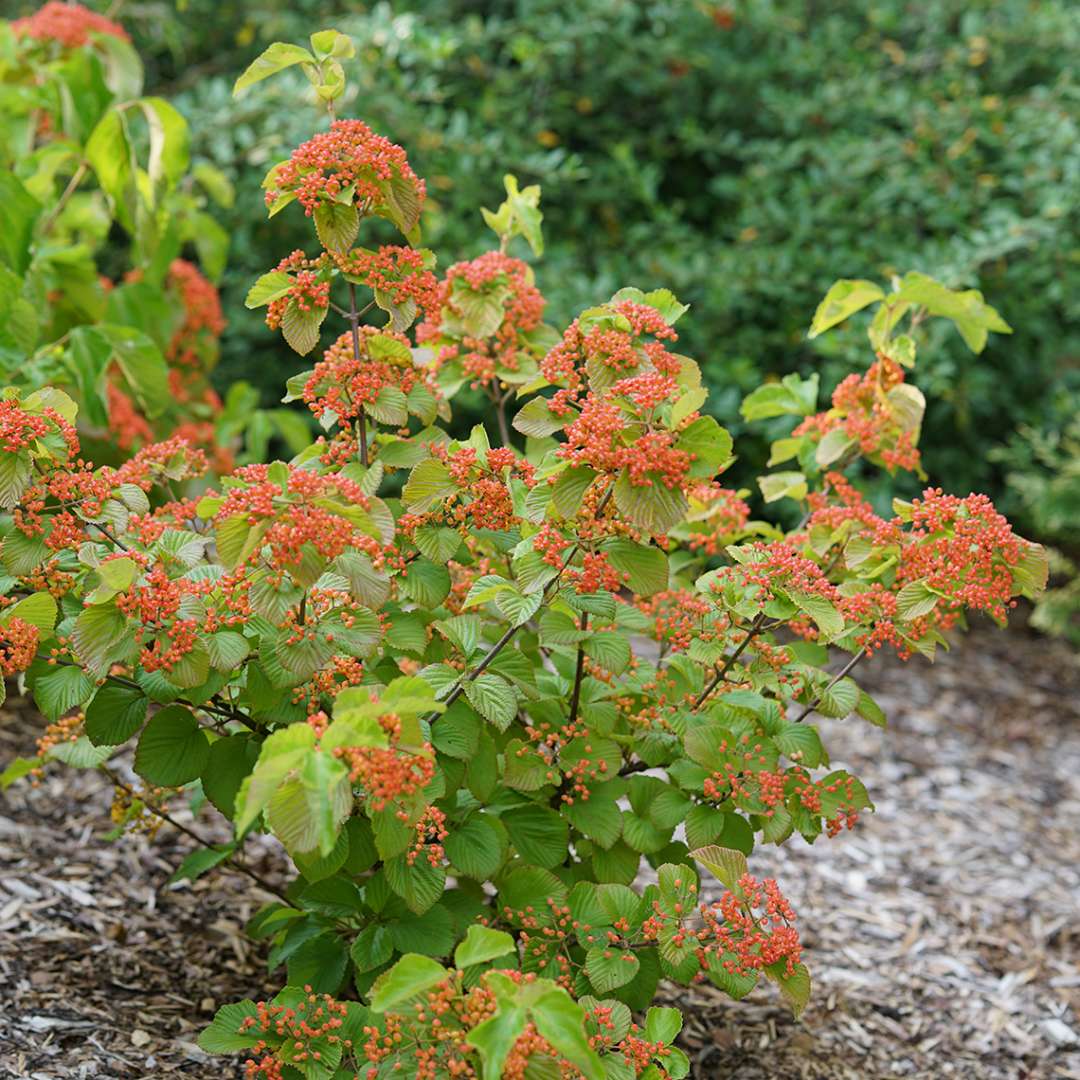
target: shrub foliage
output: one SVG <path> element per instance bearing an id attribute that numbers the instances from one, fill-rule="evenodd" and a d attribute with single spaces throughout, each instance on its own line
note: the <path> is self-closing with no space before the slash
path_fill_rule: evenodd
<path id="1" fill-rule="evenodd" d="M 5 783 L 58 762 L 99 769 L 114 781 L 119 829 L 172 820 L 170 802 L 228 819 L 233 838 L 194 850 L 176 877 L 240 868 L 276 897 L 249 925 L 287 981 L 273 1001 L 226 1004 L 200 1038 L 209 1052 L 248 1052 L 248 1075 L 333 1080 L 349 1076 L 679 1078 L 688 1074 L 677 1009 L 650 1007 L 660 981 L 709 980 L 737 1000 L 768 981 L 800 1012 L 811 993 L 794 911 L 776 881 L 751 874 L 755 846 L 836 835 L 872 806 L 859 778 L 831 766 L 817 717 L 886 721 L 851 672 L 878 648 L 930 655 L 972 610 L 1003 623 L 1015 596 L 1040 589 L 1046 561 L 982 496 L 952 497 L 935 488 L 879 517 L 848 476 L 861 464 L 919 475 L 923 395 L 907 380 L 917 358 L 912 329 L 929 318 L 950 319 L 973 349 L 1009 327 L 981 297 L 912 272 L 886 290 L 867 280 L 838 281 L 813 315 L 812 337 L 867 312 L 870 365 L 842 382 L 821 412 L 816 377 L 767 383 L 743 401 L 745 420 L 788 419 L 759 488 L 765 502 L 792 501 L 803 515 L 790 531 L 752 518 L 747 493 L 722 486 L 734 440 L 709 414 L 699 365 L 677 349 L 685 307 L 666 289 L 625 288 L 581 313 L 561 334 L 544 324 L 544 299 L 513 245 L 542 249 L 539 191 L 506 177 L 506 202 L 483 216 L 498 238 L 492 250 L 437 277 L 434 253 L 417 246 L 426 188 L 402 149 L 358 120 L 334 118 L 354 46 L 332 29 L 301 45 L 273 44 L 236 83 L 239 91 L 290 66 L 303 71 L 331 120 L 265 175 L 267 212 L 307 216 L 312 240 L 254 281 L 247 299 L 299 354 L 321 357 L 290 379 L 285 400 L 302 402 L 323 432 L 288 461 L 252 462 L 207 478 L 207 449 L 182 431 L 144 443 L 119 464 L 89 465 L 80 445 L 96 397 L 81 385 L 11 386 L 0 401 L 0 505 L 5 510 L 0 659 L 49 722 L 36 757 L 11 764 Z M 167 236 L 173 211 L 149 198 L 153 169 L 171 158 L 160 142 L 143 169 L 121 141 L 129 105 L 112 102 L 95 122 L 84 155 L 106 123 L 116 140 L 95 156 L 96 199 L 142 242 L 140 214 Z M 21 238 L 7 272 L 30 274 L 55 251 L 49 228 L 74 205 L 55 175 L 4 206 Z M 40 39 L 16 26 L 18 60 L 36 73 L 96 52 L 114 31 L 86 20 L 86 40 Z M 244 861 L 245 842 L 262 831 L 278 839 L 297 871 L 284 888 L 260 879 Z M 446 433 L 456 395 L 470 385 L 488 397 L 492 419 L 461 440 Z M 390 221 L 405 242 L 360 247 L 374 218 Z M 131 189 L 106 180 L 109 164 L 133 168 Z M 117 759 L 133 745 L 133 781 Z M 847 656 L 835 671 L 828 647 Z"/>

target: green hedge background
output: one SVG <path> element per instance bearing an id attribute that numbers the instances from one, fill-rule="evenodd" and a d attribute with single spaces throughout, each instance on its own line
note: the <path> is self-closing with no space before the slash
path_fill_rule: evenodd
<path id="1" fill-rule="evenodd" d="M 483 250 L 488 241 L 476 208 L 498 205 L 504 171 L 542 185 L 548 250 L 536 270 L 557 327 L 622 285 L 669 286 L 693 308 L 680 325 L 683 349 L 703 362 L 718 417 L 738 431 L 737 403 L 763 372 L 821 370 L 826 388 L 868 361 L 861 327 L 811 343 L 804 336 L 816 302 L 838 276 L 876 278 L 918 267 L 951 285 L 979 287 L 1016 330 L 974 358 L 944 326 L 922 352 L 916 378 L 930 402 L 923 440 L 928 471 L 958 493 L 978 487 L 1000 493 L 1000 468 L 990 452 L 1022 423 L 1051 427 L 1080 410 L 1080 236 L 1080 98 L 1075 61 L 1080 52 L 1080 6 L 1069 0 L 738 0 L 425 0 L 367 5 L 341 0 L 183 0 L 126 4 L 120 12 L 148 63 L 149 89 L 174 98 L 193 126 L 194 152 L 224 169 L 236 183 L 237 201 L 223 220 L 233 244 L 224 286 L 229 325 L 220 379 L 246 378 L 272 399 L 298 361 L 241 301 L 252 279 L 306 239 L 307 223 L 296 213 L 266 221 L 259 186 L 264 170 L 312 133 L 318 114 L 295 107 L 295 83 L 279 77 L 232 101 L 235 75 L 271 40 L 304 40 L 311 30 L 331 25 L 355 37 L 359 57 L 349 65 L 350 95 L 338 113 L 358 116 L 405 147 L 432 195 L 423 238 L 445 265 Z"/>

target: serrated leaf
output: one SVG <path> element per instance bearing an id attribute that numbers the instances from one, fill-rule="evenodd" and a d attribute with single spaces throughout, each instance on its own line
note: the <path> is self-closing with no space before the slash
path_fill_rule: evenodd
<path id="1" fill-rule="evenodd" d="M 107 683 L 98 689 L 85 711 L 85 731 L 91 743 L 96 746 L 116 746 L 126 741 L 139 729 L 146 718 L 149 701 L 143 690 L 113 683 Z"/>
<path id="2" fill-rule="evenodd" d="M 471 705 L 486 719 L 501 731 L 505 731 L 513 721 L 517 712 L 517 697 L 511 686 L 498 676 L 488 673 L 482 673 L 474 678 L 466 680 L 463 684 L 465 696 Z"/>
<path id="3" fill-rule="evenodd" d="M 281 322 L 282 333 L 287 343 L 300 355 L 305 355 L 313 350 L 318 343 L 320 329 L 329 308 L 315 307 L 303 310 L 293 298 L 286 306 Z"/>
<path id="4" fill-rule="evenodd" d="M 637 975 L 641 963 L 630 949 L 617 949 L 602 944 L 589 950 L 586 956 L 585 969 L 591 984 L 598 993 L 605 994 L 622 986 L 629 982 Z"/>
<path id="5" fill-rule="evenodd" d="M 294 282 L 292 276 L 284 271 L 273 271 L 259 277 L 249 290 L 245 298 L 245 308 L 254 309 L 266 305 L 288 294 Z"/>
<path id="6" fill-rule="evenodd" d="M 448 974 L 445 968 L 430 958 L 416 954 L 406 954 L 392 967 L 378 978 L 372 988 L 370 998 L 370 1008 L 377 1013 L 384 1013 L 416 997 L 446 979 Z"/>
<path id="7" fill-rule="evenodd" d="M 263 1035 L 257 1022 L 241 1030 L 246 1020 L 257 1021 L 259 1013 L 255 1003 L 249 999 L 225 1005 L 218 1009 L 211 1024 L 202 1031 L 197 1040 L 200 1048 L 209 1053 L 230 1053 L 249 1048 L 262 1040 Z"/>
<path id="8" fill-rule="evenodd" d="M 513 937 L 505 932 L 474 924 L 469 927 L 465 937 L 455 950 L 454 957 L 455 966 L 460 969 L 488 962 L 506 956 L 513 955 L 516 960 L 517 947 Z"/>
<path id="9" fill-rule="evenodd" d="M 712 845 L 689 852 L 692 857 L 708 869 L 729 889 L 735 889 L 740 878 L 747 874 L 749 870 L 746 858 L 743 852 Z"/>
<path id="10" fill-rule="evenodd" d="M 181 786 L 198 778 L 208 763 L 210 750 L 209 741 L 191 711 L 180 705 L 170 705 L 158 711 L 147 724 L 137 744 L 133 768 L 137 774 L 154 785 L 165 787 Z"/>
<path id="11" fill-rule="evenodd" d="M 315 59 L 309 51 L 299 46 L 287 43 L 275 42 L 260 54 L 234 83 L 233 92 L 234 96 L 250 86 L 278 72 L 296 64 L 306 63 L 315 64 Z"/>
<path id="12" fill-rule="evenodd" d="M 317 233 L 320 241 L 327 250 L 343 252 L 348 250 L 356 239 L 359 229 L 359 215 L 353 203 L 345 204 L 336 201 L 324 202 L 315 207 L 313 215 Z"/>

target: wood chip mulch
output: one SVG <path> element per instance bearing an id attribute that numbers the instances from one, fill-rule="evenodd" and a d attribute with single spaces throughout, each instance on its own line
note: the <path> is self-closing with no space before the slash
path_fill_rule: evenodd
<path id="1" fill-rule="evenodd" d="M 767 988 L 736 1004 L 708 986 L 668 993 L 688 1014 L 682 1042 L 700 1080 L 879 1080 L 954 1077 L 988 1080 L 1080 1080 L 1080 656 L 1019 629 L 1003 633 L 981 628 L 932 666 L 879 659 L 860 676 L 891 716 L 887 733 L 855 720 L 821 722 L 836 767 L 849 768 L 865 781 L 877 810 L 836 840 L 756 850 L 751 863 L 758 876 L 775 876 L 797 912 L 814 981 L 812 1002 L 798 1023 Z M 168 886 L 167 879 L 192 843 L 166 826 L 152 844 L 138 837 L 105 844 L 111 791 L 100 775 L 63 769 L 49 774 L 37 789 L 21 782 L 0 797 L 0 1077 L 23 1080 L 239 1077 L 238 1065 L 201 1054 L 194 1041 L 220 1002 L 272 993 L 281 980 L 266 973 L 264 950 L 246 939 L 241 927 L 267 897 L 236 873 L 215 872 L 193 885 Z M 40 721 L 10 705 L 0 716 L 0 761 L 31 752 Z M 282 865 L 269 846 L 257 852 L 259 873 L 276 881 Z"/>

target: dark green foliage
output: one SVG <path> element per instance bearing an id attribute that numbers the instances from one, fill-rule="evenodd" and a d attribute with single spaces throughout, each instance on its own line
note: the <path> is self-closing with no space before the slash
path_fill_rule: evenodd
<path id="1" fill-rule="evenodd" d="M 875 279 L 917 267 L 953 286 L 976 286 L 1018 331 L 1012 341 L 997 339 L 977 358 L 945 327 L 922 374 L 931 406 L 923 442 L 929 472 L 948 475 L 958 493 L 997 482 L 985 452 L 1022 421 L 1040 421 L 1054 380 L 1077 384 L 1076 263 L 1077 90 L 1069 59 L 1080 45 L 1080 20 L 1065 0 L 1033 4 L 1017 0 L 836 5 L 793 2 L 729 4 L 587 0 L 479 4 L 462 0 L 413 0 L 335 19 L 332 5 L 267 1 L 255 8 L 217 0 L 192 0 L 166 25 L 167 55 L 156 16 L 138 46 L 158 52 L 151 64 L 193 118 L 195 151 L 231 171 L 239 186 L 225 304 L 231 315 L 222 377 L 258 378 L 269 400 L 294 360 L 238 301 L 264 265 L 264 251 L 303 245 L 306 222 L 288 214 L 267 223 L 249 213 L 263 167 L 308 135 L 309 116 L 289 106 L 299 75 L 262 83 L 236 104 L 228 97 L 235 74 L 271 39 L 300 40 L 314 17 L 353 36 L 359 50 L 340 115 L 362 114 L 376 129 L 407 146 L 437 205 L 425 218 L 425 241 L 439 252 L 441 266 L 480 251 L 475 206 L 498 204 L 504 171 L 543 185 L 548 248 L 538 273 L 553 324 L 566 324 L 584 295 L 601 299 L 628 281 L 647 289 L 663 281 L 695 308 L 685 350 L 702 358 L 716 413 L 738 434 L 737 404 L 762 372 L 822 370 L 825 390 L 865 362 L 865 339 L 858 325 L 822 344 L 806 342 L 802 318 L 837 274 Z M 1060 407 L 1076 409 L 1076 395 L 1062 394 Z"/>

